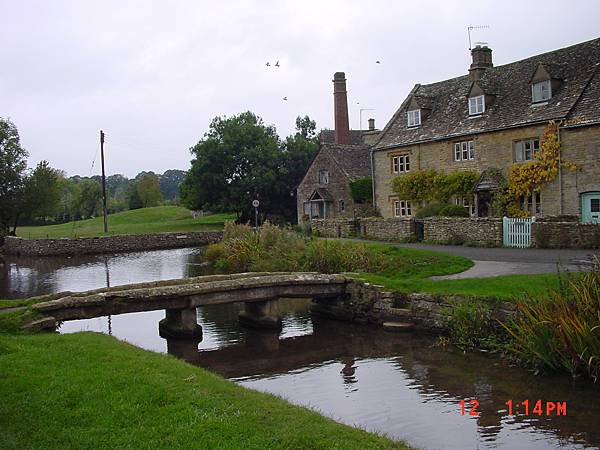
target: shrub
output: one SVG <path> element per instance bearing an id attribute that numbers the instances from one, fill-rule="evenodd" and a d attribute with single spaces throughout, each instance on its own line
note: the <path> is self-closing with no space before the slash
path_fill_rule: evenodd
<path id="1" fill-rule="evenodd" d="M 439 211 L 439 215 L 445 217 L 470 217 L 469 213 L 465 207 L 456 205 L 446 205 Z"/>
<path id="2" fill-rule="evenodd" d="M 464 351 L 478 348 L 482 349 L 495 350 L 499 347 L 500 338 L 495 327 L 495 322 L 493 318 L 493 312 L 495 308 L 495 304 L 490 304 L 489 300 L 469 299 L 451 302 L 451 306 L 444 311 L 448 315 L 444 325 L 448 328 L 450 341 L 455 345 Z"/>
<path id="3" fill-rule="evenodd" d="M 415 217 L 420 218 L 424 218 L 428 217 L 439 216 L 441 211 L 448 205 L 443 203 L 430 203 L 425 206 L 421 208 L 416 211 Z"/>
<path id="4" fill-rule="evenodd" d="M 353 200 L 358 203 L 362 203 L 367 202 L 372 200 L 372 194 L 373 196 L 372 187 L 372 180 L 369 176 L 364 178 L 358 179 L 350 183 L 351 193 Z"/>

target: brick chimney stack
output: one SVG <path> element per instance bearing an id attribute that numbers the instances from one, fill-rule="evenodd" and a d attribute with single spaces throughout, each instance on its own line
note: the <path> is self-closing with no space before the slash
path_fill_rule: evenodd
<path id="1" fill-rule="evenodd" d="M 336 72 L 333 79 L 334 87 L 334 108 L 335 130 L 335 144 L 351 144 L 349 125 L 348 110 L 346 84 L 345 72 Z"/>
<path id="2" fill-rule="evenodd" d="M 469 70 L 469 77 L 471 81 L 475 81 L 480 79 L 482 74 L 488 68 L 493 68 L 492 55 L 492 51 L 486 44 L 482 43 L 476 43 L 475 47 L 471 51 L 472 59 L 472 63 Z"/>
<path id="3" fill-rule="evenodd" d="M 369 131 L 371 131 L 375 130 L 375 119 L 373 118 L 369 118 L 368 121 L 368 127 Z"/>

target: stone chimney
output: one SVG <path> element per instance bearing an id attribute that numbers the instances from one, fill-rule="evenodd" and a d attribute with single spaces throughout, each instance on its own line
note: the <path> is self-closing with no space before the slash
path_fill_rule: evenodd
<path id="1" fill-rule="evenodd" d="M 476 43 L 475 47 L 471 51 L 472 59 L 472 63 L 469 70 L 469 77 L 471 81 L 476 81 L 480 79 L 482 74 L 488 68 L 493 68 L 492 57 L 492 50 L 484 43 Z"/>
<path id="2" fill-rule="evenodd" d="M 369 120 L 368 118 L 368 130 L 371 131 L 375 130 L 375 120 L 374 118 L 370 118 Z"/>
<path id="3" fill-rule="evenodd" d="M 336 72 L 333 79 L 334 87 L 334 108 L 335 130 L 335 144 L 351 144 L 349 125 L 348 110 L 346 84 L 345 72 Z"/>

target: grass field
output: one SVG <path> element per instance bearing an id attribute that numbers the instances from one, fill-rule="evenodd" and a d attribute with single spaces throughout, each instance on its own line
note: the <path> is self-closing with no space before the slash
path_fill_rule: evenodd
<path id="1" fill-rule="evenodd" d="M 180 232 L 221 229 L 225 221 L 235 219 L 235 214 L 216 214 L 195 219 L 191 217 L 191 211 L 185 208 L 176 206 L 160 206 L 151 208 L 145 208 L 117 213 L 108 216 L 109 235 L 124 234 L 140 234 L 164 232 Z M 103 236 L 103 217 L 54 225 L 17 228 L 17 235 L 26 238 L 86 237 Z"/>
<path id="2" fill-rule="evenodd" d="M 409 293 L 419 292 L 444 295 L 460 295 L 472 297 L 491 298 L 506 300 L 522 299 L 527 296 L 536 297 L 548 294 L 549 290 L 558 289 L 560 276 L 555 274 L 509 275 L 492 277 L 449 280 L 432 280 L 425 277 L 417 276 L 410 277 L 396 276 L 392 274 L 385 275 L 364 273 L 358 276 L 374 284 L 380 284 L 391 290 Z"/>
<path id="3" fill-rule="evenodd" d="M 79 333 L 67 335 L 46 334 L 13 336 L 0 333 L 0 393 L 2 400 L 0 411 L 0 448 L 22 449 L 119 448 L 187 448 L 362 449 L 407 448 L 404 444 L 337 423 L 305 408 L 292 405 L 277 397 L 241 387 L 214 374 L 171 357 L 139 349 L 108 336 L 94 333 Z"/>

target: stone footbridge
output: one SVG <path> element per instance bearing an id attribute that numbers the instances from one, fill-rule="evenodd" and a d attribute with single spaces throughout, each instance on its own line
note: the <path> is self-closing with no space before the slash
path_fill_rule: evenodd
<path id="1" fill-rule="evenodd" d="M 312 311 L 331 317 L 362 322 L 377 322 L 382 317 L 382 311 L 396 305 L 398 294 L 386 292 L 380 287 L 339 274 L 297 273 L 281 273 L 265 272 L 204 276 L 182 279 L 125 285 L 77 293 L 66 292 L 38 297 L 32 309 L 40 314 L 41 318 L 29 324 L 29 328 L 46 328 L 55 329 L 58 321 L 62 321 L 162 309 L 166 309 L 166 318 L 160 322 L 159 329 L 162 337 L 199 337 L 203 333 L 197 322 L 196 307 L 239 302 L 244 302 L 245 307 L 239 318 L 243 324 L 261 328 L 281 328 L 279 302 L 286 298 L 313 298 Z"/>

